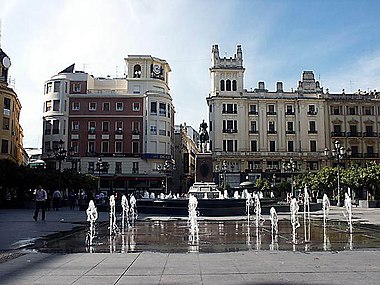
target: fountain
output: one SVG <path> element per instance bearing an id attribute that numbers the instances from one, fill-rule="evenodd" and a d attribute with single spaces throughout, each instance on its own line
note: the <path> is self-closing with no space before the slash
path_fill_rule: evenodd
<path id="1" fill-rule="evenodd" d="M 328 197 L 326 193 L 325 195 L 324 193 L 322 202 L 323 216 L 323 227 L 326 228 L 326 222 L 329 214 L 330 206 L 330 202 Z"/>
<path id="2" fill-rule="evenodd" d="M 290 204 L 291 221 L 292 229 L 292 241 L 295 246 L 296 242 L 296 229 L 300 226 L 297 215 L 299 210 L 299 208 L 298 201 L 295 199 L 297 198 L 292 198 Z"/>
<path id="3" fill-rule="evenodd" d="M 193 245 L 199 242 L 199 230 L 197 218 L 198 214 L 197 209 L 198 201 L 196 197 L 190 194 L 189 199 L 188 210 L 189 214 L 188 219 L 188 226 L 190 226 L 189 233 L 189 242 Z"/>
<path id="4" fill-rule="evenodd" d="M 137 218 L 138 217 L 136 205 L 136 200 L 133 194 L 130 197 L 130 202 L 129 200 L 130 206 L 130 214 L 129 212 L 130 218 L 130 223 L 132 227 L 135 225 L 135 221 Z"/>
<path id="5" fill-rule="evenodd" d="M 95 223 L 98 218 L 98 215 L 96 207 L 93 201 L 94 200 L 90 200 L 89 205 L 86 211 L 87 216 L 87 220 L 90 224 L 90 226 L 88 234 L 86 237 L 86 244 L 90 246 L 94 245 L 93 244 L 93 240 L 95 236 Z"/>
<path id="6" fill-rule="evenodd" d="M 127 197 L 124 195 L 122 195 L 121 205 L 122 207 L 122 230 L 124 233 L 125 225 L 127 225 L 127 228 L 130 228 L 129 219 L 129 207 Z"/>
<path id="7" fill-rule="evenodd" d="M 304 191 L 304 201 L 303 205 L 304 209 L 303 208 L 304 216 L 304 234 L 305 242 L 309 242 L 310 240 L 310 198 L 308 192 L 307 186 L 305 186 Z"/>
<path id="8" fill-rule="evenodd" d="M 114 195 L 111 195 L 110 198 L 109 202 L 110 206 L 110 210 L 109 227 L 109 234 L 110 236 L 114 235 L 118 232 L 117 221 L 116 222 L 115 206 L 116 206 L 115 199 Z"/>
<path id="9" fill-rule="evenodd" d="M 278 218 L 277 213 L 274 207 L 271 207 L 270 211 L 271 229 L 272 244 L 275 244 L 273 243 L 277 242 L 278 234 Z"/>
<path id="10" fill-rule="evenodd" d="M 352 232 L 352 207 L 351 198 L 348 192 L 345 193 L 345 198 L 344 205 L 347 213 L 343 214 L 346 216 L 349 228 L 350 235 Z"/>
<path id="11" fill-rule="evenodd" d="M 262 217 L 261 212 L 261 206 L 260 199 L 258 194 L 255 194 L 253 195 L 254 199 L 254 211 L 256 215 L 256 222 L 255 220 L 256 228 L 257 228 L 265 222 L 265 219 Z"/>

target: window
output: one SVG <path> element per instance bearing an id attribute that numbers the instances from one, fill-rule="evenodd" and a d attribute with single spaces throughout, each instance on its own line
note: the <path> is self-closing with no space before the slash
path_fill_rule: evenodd
<path id="1" fill-rule="evenodd" d="M 95 153 L 95 142 L 93 141 L 89 141 L 88 144 L 88 152 L 91 153 Z"/>
<path id="2" fill-rule="evenodd" d="M 90 102 L 89 105 L 89 110 L 91 111 L 95 111 L 97 106 L 97 103 L 95 102 Z"/>
<path id="3" fill-rule="evenodd" d="M 59 92 L 60 90 L 60 81 L 55 81 L 54 84 L 54 92 Z"/>
<path id="4" fill-rule="evenodd" d="M 121 174 L 122 172 L 122 162 L 115 162 L 115 174 Z"/>
<path id="5" fill-rule="evenodd" d="M 132 141 L 132 153 L 134 154 L 138 154 L 139 152 L 139 142 L 137 141 Z"/>
<path id="6" fill-rule="evenodd" d="M 151 102 L 150 109 L 150 113 L 156 115 L 157 113 L 157 102 Z"/>
<path id="7" fill-rule="evenodd" d="M 169 119 L 171 117 L 170 113 L 171 115 L 171 111 L 170 104 L 167 104 L 168 116 Z"/>
<path id="8" fill-rule="evenodd" d="M 289 121 L 288 123 L 287 121 L 287 133 L 293 133 L 294 131 L 294 123 L 293 121 Z"/>
<path id="9" fill-rule="evenodd" d="M 7 154 L 8 152 L 8 147 L 9 149 L 8 144 L 9 144 L 8 140 L 6 140 L 2 139 L 1 152 L 3 154 Z"/>
<path id="10" fill-rule="evenodd" d="M 141 66 L 137 64 L 134 66 L 133 75 L 134 78 L 140 78 L 141 76 L 141 72 L 142 74 L 141 70 Z"/>
<path id="11" fill-rule="evenodd" d="M 65 92 L 67 95 L 68 91 L 68 82 L 65 82 Z"/>
<path id="12" fill-rule="evenodd" d="M 52 92 L 52 82 L 50 82 L 46 84 L 46 93 L 48 93 Z"/>
<path id="13" fill-rule="evenodd" d="M 311 115 L 315 115 L 317 114 L 316 110 L 316 106 L 314 105 L 308 105 L 308 114 Z"/>
<path id="14" fill-rule="evenodd" d="M 11 110 L 11 102 L 10 98 L 8 98 L 4 97 L 4 102 L 3 100 L 4 104 L 4 109 L 9 110 Z"/>
<path id="15" fill-rule="evenodd" d="M 231 80 L 226 80 L 226 91 L 231 91 Z"/>
<path id="16" fill-rule="evenodd" d="M 77 121 L 73 121 L 72 124 L 72 130 L 74 131 L 78 131 L 79 129 L 79 122 Z"/>
<path id="17" fill-rule="evenodd" d="M 88 130 L 93 133 L 95 133 L 96 127 L 96 122 L 94 121 L 89 121 L 88 124 Z"/>
<path id="18" fill-rule="evenodd" d="M 140 85 L 134 85 L 133 88 L 133 94 L 140 94 Z"/>
<path id="19" fill-rule="evenodd" d="M 349 126 L 350 132 L 349 136 L 356 136 L 357 134 L 357 126 L 355 125 L 351 125 Z"/>
<path id="20" fill-rule="evenodd" d="M 116 111 L 123 111 L 123 103 L 121 102 L 117 102 L 116 105 Z"/>
<path id="21" fill-rule="evenodd" d="M 223 120 L 223 132 L 226 133 L 236 133 L 237 131 L 237 120 Z"/>
<path id="22" fill-rule="evenodd" d="M 123 122 L 121 121 L 116 121 L 115 124 L 115 129 L 116 133 L 121 134 L 122 134 L 123 126 Z"/>
<path id="23" fill-rule="evenodd" d="M 257 105 L 255 104 L 253 105 L 249 105 L 249 114 L 256 115 L 258 114 L 257 107 Z"/>
<path id="24" fill-rule="evenodd" d="M 212 108 L 213 110 L 212 105 L 213 104 L 210 104 L 209 107 L 209 112 L 212 113 Z"/>
<path id="25" fill-rule="evenodd" d="M 250 124 L 250 133 L 257 133 L 257 121 L 251 121 Z"/>
<path id="26" fill-rule="evenodd" d="M 3 117 L 3 130 L 9 130 L 9 118 L 5 117 Z"/>
<path id="27" fill-rule="evenodd" d="M 310 143 L 310 151 L 312 152 L 316 152 L 317 150 L 317 142 L 315 140 L 311 140 Z"/>
<path id="28" fill-rule="evenodd" d="M 93 162 L 88 162 L 88 172 L 90 173 L 94 173 L 95 167 L 95 163 Z"/>
<path id="29" fill-rule="evenodd" d="M 286 105 L 286 115 L 294 115 L 294 113 L 293 106 L 291 105 Z"/>
<path id="30" fill-rule="evenodd" d="M 232 82 L 232 89 L 233 91 L 237 91 L 237 82 L 238 81 L 234 80 Z"/>
<path id="31" fill-rule="evenodd" d="M 314 121 L 309 121 L 309 133 L 317 133 L 316 126 L 316 122 Z"/>
<path id="32" fill-rule="evenodd" d="M 74 83 L 73 86 L 73 91 L 74 93 L 78 93 L 81 92 L 81 84 L 77 83 Z"/>
<path id="33" fill-rule="evenodd" d="M 137 121 L 133 121 L 132 124 L 132 132 L 135 134 L 139 134 L 140 128 L 140 122 Z"/>
<path id="34" fill-rule="evenodd" d="M 268 123 L 268 133 L 276 133 L 275 128 L 275 122 L 271 121 Z"/>
<path id="35" fill-rule="evenodd" d="M 134 102 L 132 108 L 133 111 L 140 111 L 140 103 L 138 102 Z"/>
<path id="36" fill-rule="evenodd" d="M 225 82 L 226 81 L 222 80 L 220 82 L 220 89 L 221 91 L 225 91 Z"/>
<path id="37" fill-rule="evenodd" d="M 275 109 L 275 105 L 271 104 L 267 106 L 267 114 L 270 115 L 276 115 Z"/>
<path id="38" fill-rule="evenodd" d="M 101 142 L 102 150 L 101 148 L 102 153 L 109 153 L 109 141 L 103 141 Z"/>
<path id="39" fill-rule="evenodd" d="M 74 154 L 78 154 L 79 150 L 79 148 L 78 141 L 72 141 L 71 144 L 71 150 L 72 150 Z"/>
<path id="40" fill-rule="evenodd" d="M 157 126 L 150 126 L 150 134 L 153 135 L 157 135 Z"/>
<path id="41" fill-rule="evenodd" d="M 102 131 L 104 132 L 108 132 L 109 130 L 109 121 L 103 121 L 102 124 Z"/>
<path id="42" fill-rule="evenodd" d="M 46 135 L 50 135 L 51 133 L 51 131 L 52 125 L 50 121 L 44 121 L 44 126 L 45 124 L 44 130 L 44 134 Z"/>
<path id="43" fill-rule="evenodd" d="M 233 114 L 237 114 L 237 104 L 223 104 L 223 106 L 222 113 Z"/>
<path id="44" fill-rule="evenodd" d="M 257 150 L 257 141 L 256 140 L 252 140 L 251 143 L 251 152 L 257 152 L 258 148 Z"/>
<path id="45" fill-rule="evenodd" d="M 274 141 L 269 141 L 269 151 L 271 152 L 275 152 L 276 150 L 276 142 Z"/>
<path id="46" fill-rule="evenodd" d="M 115 144 L 115 153 L 122 153 L 123 151 L 123 146 L 122 141 L 116 141 Z"/>
<path id="47" fill-rule="evenodd" d="M 139 162 L 133 162 L 132 173 L 136 174 L 139 173 Z"/>
<path id="48" fill-rule="evenodd" d="M 341 115 L 342 113 L 341 109 L 342 110 L 341 106 L 331 106 L 331 113 L 334 115 Z"/>
<path id="49" fill-rule="evenodd" d="M 162 116 L 166 116 L 166 104 L 164 103 L 159 103 L 159 115 Z"/>
<path id="50" fill-rule="evenodd" d="M 61 100 L 54 100 L 53 103 L 53 111 L 59 111 L 60 101 Z"/>
<path id="51" fill-rule="evenodd" d="M 287 149 L 288 152 L 294 152 L 294 142 L 292 141 L 288 141 L 287 144 L 288 148 Z"/>
<path id="52" fill-rule="evenodd" d="M 103 111 L 109 111 L 110 109 L 110 103 L 108 102 L 103 102 Z"/>
<path id="53" fill-rule="evenodd" d="M 52 105 L 51 101 L 46 101 L 45 104 L 46 102 L 45 108 L 45 112 L 47 112 L 51 111 L 52 107 Z"/>
<path id="54" fill-rule="evenodd" d="M 51 133 L 55 134 L 59 134 L 59 120 L 53 120 L 53 132 Z"/>
<path id="55" fill-rule="evenodd" d="M 350 115 L 357 115 L 358 113 L 358 107 L 356 106 L 348 106 L 347 109 L 347 113 Z"/>
<path id="56" fill-rule="evenodd" d="M 374 107 L 368 106 L 364 106 L 363 109 L 363 114 L 366 115 L 374 115 Z"/>
<path id="57" fill-rule="evenodd" d="M 209 131 L 211 132 L 213 129 L 212 125 L 213 127 L 212 122 L 212 121 L 209 121 Z"/>
<path id="58" fill-rule="evenodd" d="M 44 152 L 47 152 L 51 150 L 51 146 L 49 145 L 51 145 L 50 141 L 45 141 L 44 144 Z"/>
<path id="59" fill-rule="evenodd" d="M 72 110 L 80 110 L 80 103 L 78 102 L 73 102 L 72 105 Z"/>
<path id="60" fill-rule="evenodd" d="M 367 157 L 373 157 L 374 151 L 374 147 L 372 146 L 367 146 Z"/>
<path id="61" fill-rule="evenodd" d="M 237 141 L 231 140 L 223 140 L 223 151 L 232 152 L 234 151 L 234 141 L 235 143 L 235 150 L 237 147 Z"/>

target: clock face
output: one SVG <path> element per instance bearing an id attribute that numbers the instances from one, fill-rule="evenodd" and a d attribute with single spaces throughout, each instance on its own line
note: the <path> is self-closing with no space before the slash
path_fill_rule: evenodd
<path id="1" fill-rule="evenodd" d="M 10 60 L 9 58 L 5 56 L 2 61 L 2 64 L 5 68 L 9 68 L 11 64 Z"/>
<path id="2" fill-rule="evenodd" d="M 153 73 L 157 75 L 160 74 L 160 66 L 158 65 L 154 65 L 153 68 Z"/>

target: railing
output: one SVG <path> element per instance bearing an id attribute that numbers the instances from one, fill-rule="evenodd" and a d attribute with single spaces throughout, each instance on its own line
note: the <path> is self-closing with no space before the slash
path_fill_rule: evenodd
<path id="1" fill-rule="evenodd" d="M 223 110 L 222 113 L 225 114 L 237 114 L 237 110 Z"/>
<path id="2" fill-rule="evenodd" d="M 267 133 L 270 134 L 277 134 L 277 131 L 275 130 L 268 130 Z"/>
<path id="3" fill-rule="evenodd" d="M 378 135 L 378 133 L 376 132 L 363 132 L 363 136 L 366 137 L 377 137 Z"/>
<path id="4" fill-rule="evenodd" d="M 317 111 L 309 111 L 308 110 L 307 115 L 317 115 Z"/>
<path id="5" fill-rule="evenodd" d="M 249 111 L 248 114 L 251 115 L 258 115 L 258 111 Z"/>
<path id="6" fill-rule="evenodd" d="M 379 156 L 379 154 L 377 153 L 364 153 L 364 157 L 367 158 L 378 158 Z"/>
<path id="7" fill-rule="evenodd" d="M 316 134 L 319 132 L 316 130 L 309 130 L 308 133 L 311 134 Z"/>
<path id="8" fill-rule="evenodd" d="M 260 132 L 257 130 L 249 130 L 249 134 L 257 134 Z"/>
<path id="9" fill-rule="evenodd" d="M 362 133 L 360 132 L 347 132 L 347 137 L 361 137 L 362 135 Z"/>
<path id="10" fill-rule="evenodd" d="M 286 110 L 285 115 L 295 115 L 295 112 L 293 111 L 287 111 Z"/>
<path id="11" fill-rule="evenodd" d="M 293 130 L 288 130 L 284 133 L 289 134 L 295 134 L 295 131 Z"/>
<path id="12" fill-rule="evenodd" d="M 222 132 L 225 133 L 236 133 L 239 131 L 235 129 L 223 129 Z"/>
<path id="13" fill-rule="evenodd" d="M 274 111 L 269 111 L 268 110 L 267 115 L 275 115 L 278 114 Z"/>
<path id="14" fill-rule="evenodd" d="M 345 135 L 346 137 L 345 132 L 331 132 L 331 136 L 334 137 L 345 137 Z"/>

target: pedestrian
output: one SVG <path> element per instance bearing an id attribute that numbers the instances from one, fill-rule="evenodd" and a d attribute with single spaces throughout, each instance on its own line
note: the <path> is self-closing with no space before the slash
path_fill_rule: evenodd
<path id="1" fill-rule="evenodd" d="M 50 190 L 46 190 L 47 194 L 47 197 L 45 205 L 47 211 L 50 211 L 51 203 L 52 197 L 51 199 L 51 194 Z"/>
<path id="2" fill-rule="evenodd" d="M 43 190 L 41 185 L 38 185 L 37 189 L 35 191 L 35 202 L 36 206 L 33 218 L 35 222 L 36 221 L 37 221 L 39 211 L 41 208 L 42 214 L 42 220 L 45 220 L 45 203 L 47 199 L 47 194 L 45 190 L 44 189 Z"/>
<path id="3" fill-rule="evenodd" d="M 62 196 L 61 192 L 58 190 L 56 190 L 53 194 L 53 209 L 56 211 L 58 211 L 60 206 L 60 203 Z"/>
<path id="4" fill-rule="evenodd" d="M 70 210 L 74 210 L 75 209 L 76 201 L 76 193 L 75 195 L 74 191 L 71 190 L 69 193 L 68 199 L 69 201 Z"/>

